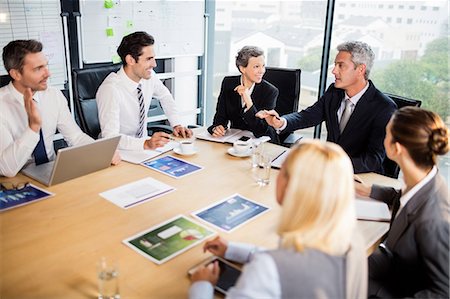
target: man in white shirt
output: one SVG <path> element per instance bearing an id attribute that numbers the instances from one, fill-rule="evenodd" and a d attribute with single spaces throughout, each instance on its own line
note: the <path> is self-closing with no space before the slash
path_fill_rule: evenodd
<path id="1" fill-rule="evenodd" d="M 148 137 L 146 121 L 148 111 L 152 97 L 159 99 L 163 109 L 173 127 L 173 134 L 184 138 L 192 136 L 192 131 L 181 124 L 175 102 L 170 92 L 159 79 L 155 77 L 153 69 L 156 65 L 153 37 L 145 32 L 135 32 L 124 37 L 117 51 L 122 60 L 123 66 L 118 72 L 109 74 L 98 89 L 96 96 L 102 137 L 108 137 L 121 134 L 122 138 L 119 144 L 119 149 L 130 150 L 155 149 L 164 145 L 168 142 L 170 137 L 167 133 L 161 132 L 154 133 L 151 138 Z"/>
<path id="2" fill-rule="evenodd" d="M 13 80 L 8 85 L 0 88 L 0 175 L 11 177 L 15 176 L 24 166 L 30 163 L 42 164 L 54 158 L 53 139 L 57 129 L 62 134 L 69 145 L 78 145 L 90 143 L 94 140 L 82 132 L 72 117 L 68 108 L 67 101 L 60 90 L 48 86 L 47 81 L 50 76 L 47 59 L 42 51 L 42 44 L 34 40 L 17 40 L 11 42 L 3 48 L 3 58 L 4 66 Z M 117 164 L 121 159 L 116 155 L 111 163 Z"/>

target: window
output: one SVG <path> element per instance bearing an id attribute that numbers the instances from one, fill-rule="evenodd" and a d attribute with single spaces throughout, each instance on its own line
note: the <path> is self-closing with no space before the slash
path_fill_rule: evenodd
<path id="1" fill-rule="evenodd" d="M 402 23 L 402 18 L 397 18 L 396 21 L 398 23 Z"/>
<path id="2" fill-rule="evenodd" d="M 263 49 L 267 66 L 302 68 L 302 78 L 299 107 L 304 108 L 317 101 L 323 43 L 323 38 L 327 1 L 266 1 L 261 5 L 245 0 L 241 0 L 232 2 L 227 0 L 216 0 L 216 13 L 219 9 L 221 14 L 215 13 L 215 26 L 213 75 L 208 76 L 213 84 L 213 93 L 206 98 L 214 100 L 206 102 L 206 125 L 210 125 L 215 113 L 217 100 L 220 90 L 222 81 L 225 76 L 235 75 L 239 74 L 235 64 L 235 56 L 239 49 L 246 45 L 255 45 Z M 340 20 L 345 21 L 346 13 L 336 15 Z M 312 137 L 314 128 L 310 128 L 307 132 Z M 345 7 L 347 3 L 343 2 L 341 8 Z"/>
<path id="3" fill-rule="evenodd" d="M 407 24 L 412 24 L 412 19 L 410 18 L 407 19 Z"/>

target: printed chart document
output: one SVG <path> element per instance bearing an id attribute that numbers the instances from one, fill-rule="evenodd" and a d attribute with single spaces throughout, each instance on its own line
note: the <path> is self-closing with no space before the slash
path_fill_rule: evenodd
<path id="1" fill-rule="evenodd" d="M 152 178 L 146 178 L 141 180 L 134 182 L 100 193 L 100 195 L 109 201 L 122 208 L 127 209 L 134 206 L 154 199 L 175 190 L 176 189 Z"/>
<path id="2" fill-rule="evenodd" d="M 119 150 L 120 154 L 122 160 L 135 164 L 140 164 L 140 163 L 158 156 L 173 149 L 177 146 L 178 146 L 178 142 L 174 141 L 171 141 L 162 147 L 157 148 L 154 150 L 141 150 L 137 151 L 123 150 Z"/>
<path id="3" fill-rule="evenodd" d="M 193 216 L 209 223 L 226 232 L 231 232 L 245 223 L 256 217 L 261 215 L 269 210 L 269 208 L 244 197 L 238 194 L 235 194 L 227 198 L 211 205 L 199 211 L 193 212 Z"/>
<path id="4" fill-rule="evenodd" d="M 157 264 L 161 264 L 200 243 L 205 239 L 216 234 L 208 228 L 181 215 L 175 217 L 124 240 L 123 243 L 146 258 Z"/>
<path id="5" fill-rule="evenodd" d="M 388 205 L 383 202 L 378 201 L 371 199 L 356 198 L 355 202 L 357 218 L 360 220 L 369 220 L 378 221 L 389 222 L 391 218 L 391 214 L 389 210 Z"/>
<path id="6" fill-rule="evenodd" d="M 202 132 L 195 135 L 196 138 L 211 141 L 223 143 L 233 143 L 238 140 L 240 139 L 244 141 L 246 141 L 252 139 L 256 139 L 252 132 L 244 130 L 229 128 L 231 129 L 227 129 L 225 135 L 221 137 L 213 137 L 206 129 Z"/>
<path id="7" fill-rule="evenodd" d="M 26 184 L 25 187 L 19 190 L 0 190 L 0 212 L 3 211 L 14 208 L 24 205 L 39 201 L 50 197 L 54 195 L 54 194 L 31 184 Z"/>
<path id="8" fill-rule="evenodd" d="M 203 167 L 190 163 L 181 159 L 170 156 L 166 156 L 150 161 L 146 161 L 140 164 L 144 166 L 175 178 L 180 178 L 198 171 L 204 168 Z"/>

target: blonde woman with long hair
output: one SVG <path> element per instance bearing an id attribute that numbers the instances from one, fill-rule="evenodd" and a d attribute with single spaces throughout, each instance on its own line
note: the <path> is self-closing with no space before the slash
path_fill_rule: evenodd
<path id="1" fill-rule="evenodd" d="M 264 251 L 252 245 L 229 242 L 220 237 L 205 243 L 204 250 L 233 261 L 246 264 L 236 285 L 229 290 L 227 298 L 360 298 L 366 297 L 367 287 L 367 272 L 365 252 L 359 240 L 354 234 L 356 223 L 354 204 L 353 169 L 349 158 L 339 146 L 332 143 L 317 141 L 303 142 L 293 148 L 283 165 L 277 179 L 276 198 L 282 209 L 278 232 L 280 239 L 279 249 Z M 219 269 L 217 264 L 210 264 L 197 270 L 191 277 L 193 283 L 190 290 L 190 298 L 213 298 L 213 286 L 217 281 Z"/>

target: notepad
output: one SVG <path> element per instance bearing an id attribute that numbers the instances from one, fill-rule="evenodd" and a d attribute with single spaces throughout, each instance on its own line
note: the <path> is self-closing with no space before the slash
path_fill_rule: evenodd
<path id="1" fill-rule="evenodd" d="M 158 156 L 175 148 L 178 144 L 178 142 L 172 141 L 170 141 L 165 145 L 161 147 L 157 148 L 153 150 L 139 150 L 135 151 L 125 150 L 119 150 L 120 154 L 122 160 L 128 162 L 135 164 L 139 164 L 145 161 L 149 160 Z"/>
<path id="2" fill-rule="evenodd" d="M 357 218 L 360 220 L 365 220 L 380 221 L 389 222 L 391 218 L 391 214 L 389 210 L 387 205 L 383 202 L 378 201 L 371 199 L 366 199 L 356 198 L 355 203 Z"/>

